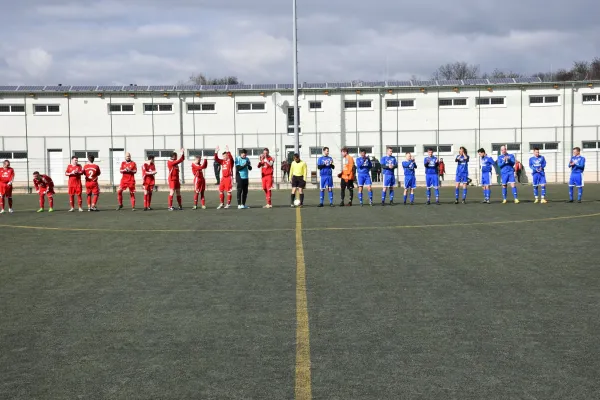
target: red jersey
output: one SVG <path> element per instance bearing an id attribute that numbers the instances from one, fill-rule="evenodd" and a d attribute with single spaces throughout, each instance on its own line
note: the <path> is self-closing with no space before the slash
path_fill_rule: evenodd
<path id="1" fill-rule="evenodd" d="M 143 182 L 145 184 L 153 184 L 155 183 L 155 179 L 156 165 L 153 163 L 145 163 L 142 168 L 142 172 Z"/>
<path id="2" fill-rule="evenodd" d="M 180 158 L 176 160 L 169 160 L 167 164 L 169 172 L 168 179 L 171 182 L 179 182 L 179 164 L 183 162 L 185 158 L 183 153 Z"/>
<path id="3" fill-rule="evenodd" d="M 81 185 L 81 176 L 83 173 L 83 169 L 80 164 L 75 165 L 69 164 L 66 170 L 65 175 L 69 177 L 68 184 L 68 186 L 74 186 Z"/>
<path id="4" fill-rule="evenodd" d="M 233 157 L 230 152 L 228 152 L 225 159 L 221 159 L 219 158 L 217 153 L 216 152 L 214 158 L 216 162 L 218 162 L 222 167 L 222 177 L 225 178 L 231 177 L 233 169 L 234 161 Z"/>
<path id="5" fill-rule="evenodd" d="M 137 171 L 137 166 L 135 162 L 131 161 L 127 162 L 128 161 L 122 161 L 120 171 L 122 174 L 121 184 L 130 183 L 135 183 L 135 174 Z"/>
<path id="6" fill-rule="evenodd" d="M 101 172 L 99 166 L 95 164 L 91 163 L 90 164 L 86 164 L 83 168 L 86 182 L 98 182 L 98 178 L 101 174 Z"/>
<path id="7" fill-rule="evenodd" d="M 274 164 L 274 160 L 271 156 L 267 156 L 267 157 L 261 159 L 258 164 L 257 166 L 262 169 L 261 170 L 261 176 L 272 176 L 274 170 L 273 166 Z"/>
<path id="8" fill-rule="evenodd" d="M 205 158 L 202 164 L 197 164 L 196 162 L 192 163 L 191 168 L 192 166 L 192 172 L 195 178 L 199 180 L 203 180 L 204 178 L 203 174 L 203 170 L 207 168 L 207 161 Z"/>
<path id="9" fill-rule="evenodd" d="M 1 169 L 0 167 L 0 182 L 5 184 L 12 183 L 14 180 L 14 169 L 11 167 L 5 167 L 7 168 L 2 167 Z"/>
<path id="10" fill-rule="evenodd" d="M 54 184 L 52 180 L 49 176 L 45 175 L 40 175 L 39 180 L 33 179 L 34 186 L 37 192 L 41 191 L 40 190 L 40 189 L 44 189 L 50 191 L 54 190 Z"/>

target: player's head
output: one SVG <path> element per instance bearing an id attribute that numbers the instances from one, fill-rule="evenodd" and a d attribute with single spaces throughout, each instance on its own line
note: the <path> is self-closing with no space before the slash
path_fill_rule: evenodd
<path id="1" fill-rule="evenodd" d="M 427 153 L 429 157 L 433 156 L 433 150 L 432 148 L 428 148 L 427 151 Z"/>
<path id="2" fill-rule="evenodd" d="M 500 150 L 502 155 L 503 155 L 507 154 L 507 150 L 506 146 L 502 145 Z"/>
<path id="3" fill-rule="evenodd" d="M 441 157 L 439 161 L 441 163 L 443 163 L 443 159 Z"/>
<path id="4" fill-rule="evenodd" d="M 78 157 L 74 156 L 73 156 L 71 160 L 71 164 L 75 166 L 76 165 L 78 164 Z"/>
<path id="5" fill-rule="evenodd" d="M 153 155 L 148 155 L 148 157 L 147 158 L 149 163 L 152 164 L 154 163 L 155 156 Z"/>
<path id="6" fill-rule="evenodd" d="M 131 155 L 128 151 L 125 155 L 125 158 L 127 162 L 130 162 L 131 160 Z"/>
<path id="7" fill-rule="evenodd" d="M 536 146 L 533 150 L 533 153 L 535 157 L 539 157 L 539 155 L 540 149 L 537 147 Z"/>
<path id="8" fill-rule="evenodd" d="M 341 153 L 343 157 L 347 156 L 348 154 L 348 149 L 347 147 L 343 147 L 341 150 Z"/>
<path id="9" fill-rule="evenodd" d="M 325 156 L 329 156 L 329 148 L 327 147 L 323 147 L 323 155 Z"/>
<path id="10" fill-rule="evenodd" d="M 392 156 L 393 152 L 393 149 L 390 147 L 389 146 L 386 150 L 387 157 L 388 156 Z"/>
<path id="11" fill-rule="evenodd" d="M 196 154 L 198 155 L 195 155 L 195 162 L 198 164 L 200 164 L 202 156 L 200 154 Z"/>
<path id="12" fill-rule="evenodd" d="M 247 150 L 246 149 L 242 149 L 240 153 L 241 158 L 246 158 L 247 154 Z"/>
<path id="13" fill-rule="evenodd" d="M 263 155 L 266 157 L 270 156 L 269 155 L 269 150 L 268 148 L 264 148 L 263 151 Z"/>
<path id="14" fill-rule="evenodd" d="M 8 168 L 10 165 L 10 161 L 8 160 L 4 160 L 3 164 L 5 168 Z"/>
<path id="15" fill-rule="evenodd" d="M 486 155 L 485 149 L 484 148 L 480 148 L 478 151 L 479 156 L 482 157 Z"/>
<path id="16" fill-rule="evenodd" d="M 294 153 L 293 157 L 294 161 L 298 162 L 300 161 L 300 157 L 299 153 Z"/>
<path id="17" fill-rule="evenodd" d="M 412 154 L 409 152 L 407 152 L 405 156 L 406 160 L 410 161 L 412 158 Z"/>
<path id="18" fill-rule="evenodd" d="M 366 158 L 366 151 L 365 149 L 361 149 L 360 152 L 361 159 L 362 158 Z"/>
<path id="19" fill-rule="evenodd" d="M 34 171 L 36 172 L 33 172 L 33 176 L 34 180 L 39 180 L 40 178 L 40 173 L 38 171 Z"/>
<path id="20" fill-rule="evenodd" d="M 88 160 L 91 164 L 92 163 L 95 161 L 95 157 L 92 155 L 88 155 Z"/>
<path id="21" fill-rule="evenodd" d="M 170 156 L 171 160 L 176 160 L 177 158 L 177 152 L 172 152 Z"/>
<path id="22" fill-rule="evenodd" d="M 465 147 L 461 146 L 459 149 L 459 153 L 462 155 L 467 155 L 467 149 Z"/>
<path id="23" fill-rule="evenodd" d="M 227 152 L 225 151 L 221 154 L 224 156 L 228 155 L 227 154 Z"/>
<path id="24" fill-rule="evenodd" d="M 578 156 L 580 154 L 581 150 L 579 147 L 574 147 L 573 150 L 573 154 L 574 156 Z"/>

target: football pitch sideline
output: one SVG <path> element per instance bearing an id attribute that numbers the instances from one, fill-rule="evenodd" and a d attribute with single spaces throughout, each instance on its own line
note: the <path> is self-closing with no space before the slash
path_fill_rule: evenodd
<path id="1" fill-rule="evenodd" d="M 374 192 L 375 207 L 357 207 L 356 190 L 354 207 L 339 207 L 339 190 L 335 191 L 336 208 L 317 208 L 319 192 L 307 191 L 304 209 L 290 209 L 288 191 L 273 192 L 274 209 L 262 209 L 264 193 L 251 190 L 247 210 L 217 210 L 218 193 L 207 192 L 207 210 L 190 210 L 192 193 L 183 192 L 185 211 L 166 211 L 166 192 L 155 193 L 152 212 L 127 210 L 116 211 L 116 193 L 102 193 L 98 212 L 68 213 L 67 195 L 56 195 L 54 213 L 37 213 L 37 195 L 15 195 L 15 213 L 0 215 L 0 399 L 557 399 L 593 399 L 600 391 L 600 246 L 600 186 L 586 185 L 583 204 L 567 203 L 567 185 L 549 185 L 549 204 L 533 204 L 531 186 L 519 186 L 521 204 L 499 204 L 500 188 L 493 186 L 493 205 L 481 204 L 481 189 L 470 187 L 467 205 L 454 205 L 454 187 L 441 188 L 441 205 L 424 205 L 424 189 L 417 189 L 415 206 L 380 207 L 380 189 Z M 402 202 L 401 190 L 396 190 L 396 202 Z"/>

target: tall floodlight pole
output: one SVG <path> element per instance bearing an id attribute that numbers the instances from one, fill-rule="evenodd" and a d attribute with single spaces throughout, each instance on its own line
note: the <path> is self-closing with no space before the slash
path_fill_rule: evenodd
<path id="1" fill-rule="evenodd" d="M 299 125 L 299 116 L 298 93 L 298 71 L 297 48 L 297 22 L 296 5 L 297 1 L 293 0 L 293 64 L 294 86 L 294 127 L 295 153 L 300 153 Z"/>

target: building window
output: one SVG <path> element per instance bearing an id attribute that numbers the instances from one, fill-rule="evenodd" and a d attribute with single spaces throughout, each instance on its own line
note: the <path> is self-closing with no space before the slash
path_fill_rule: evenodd
<path id="1" fill-rule="evenodd" d="M 214 158 L 215 150 L 214 148 L 210 149 L 188 149 L 188 157 L 189 159 L 193 159 L 198 155 L 199 155 L 203 158 Z M 221 156 L 220 153 L 219 156 Z"/>
<path id="2" fill-rule="evenodd" d="M 535 148 L 539 148 L 541 152 L 542 151 L 558 151 L 558 142 L 530 142 L 530 147 L 529 149 L 531 153 L 534 149 Z"/>
<path id="3" fill-rule="evenodd" d="M 96 159 L 100 158 L 99 157 L 99 151 L 95 151 L 79 150 L 80 151 L 75 150 L 74 152 L 73 150 L 73 156 L 78 158 L 81 160 L 87 160 L 88 156 L 92 156 Z"/>
<path id="4" fill-rule="evenodd" d="M 172 113 L 173 111 L 173 105 L 171 104 L 144 104 L 144 112 L 145 114 L 166 113 Z"/>
<path id="5" fill-rule="evenodd" d="M 266 110 L 265 103 L 237 103 L 237 111 L 240 112 L 263 112 Z"/>
<path id="6" fill-rule="evenodd" d="M 507 151 L 521 151 L 521 144 L 519 143 L 493 143 L 492 146 L 492 152 L 499 152 L 502 146 L 506 146 L 507 147 Z"/>
<path id="7" fill-rule="evenodd" d="M 465 98 L 452 98 L 450 99 L 439 99 L 439 106 L 442 107 L 459 107 L 463 108 L 467 106 L 467 99 Z"/>
<path id="8" fill-rule="evenodd" d="M 551 95 L 545 96 L 539 95 L 541 96 L 530 96 L 529 98 L 529 102 L 530 106 L 536 106 L 555 105 L 559 105 L 559 96 L 557 95 Z"/>
<path id="9" fill-rule="evenodd" d="M 55 114 L 60 114 L 60 105 L 45 105 L 38 104 L 34 105 L 34 114 L 48 115 Z"/>
<path id="10" fill-rule="evenodd" d="M 23 105 L 6 105 L 2 104 L 4 105 L 0 105 L 0 114 L 6 114 L 10 113 L 17 114 L 24 114 L 25 110 L 25 106 Z"/>
<path id="11" fill-rule="evenodd" d="M 29 154 L 25 151 L 0 151 L 0 159 L 2 160 L 6 159 L 11 160 L 20 160 L 27 159 Z"/>
<path id="12" fill-rule="evenodd" d="M 390 100 L 386 100 L 386 109 L 391 109 L 395 110 L 400 109 L 414 109 L 415 107 L 415 100 L 413 99 L 388 99 Z"/>
<path id="13" fill-rule="evenodd" d="M 174 150 L 147 150 L 145 151 L 147 160 L 148 156 L 153 155 L 155 158 L 155 160 L 169 160 L 173 151 Z"/>
<path id="14" fill-rule="evenodd" d="M 288 124 L 287 133 L 290 134 L 294 134 L 294 107 L 288 107 L 287 110 L 287 120 Z M 298 111 L 298 119 L 299 117 L 298 124 L 298 130 L 299 134 L 301 133 L 300 120 L 300 108 Z"/>
<path id="15" fill-rule="evenodd" d="M 387 152 L 387 148 L 391 148 L 393 153 L 396 154 L 414 153 L 415 151 L 415 146 L 413 145 L 403 145 L 401 146 L 396 145 L 392 146 L 386 146 L 386 150 Z"/>
<path id="16" fill-rule="evenodd" d="M 427 154 L 429 148 L 433 149 L 434 154 L 451 155 L 452 153 L 452 145 L 425 145 L 424 144 L 423 149 L 424 154 Z"/>
<path id="17" fill-rule="evenodd" d="M 358 146 L 360 147 L 354 146 L 347 146 L 348 152 L 348 154 L 353 155 L 358 155 L 363 149 L 366 153 L 368 155 L 373 153 L 373 146 Z"/>
<path id="18" fill-rule="evenodd" d="M 132 104 L 110 104 L 108 105 L 109 113 L 112 114 L 133 114 L 134 112 L 134 105 Z"/>
<path id="19" fill-rule="evenodd" d="M 216 112 L 215 103 L 187 103 L 187 113 L 212 113 Z"/>
<path id="20" fill-rule="evenodd" d="M 309 104 L 309 111 L 322 111 L 322 101 L 310 101 Z"/>
<path id="21" fill-rule="evenodd" d="M 600 142 L 596 141 L 582 141 L 582 149 L 585 150 L 596 150 L 600 149 Z"/>
<path id="22" fill-rule="evenodd" d="M 238 148 L 238 155 L 241 155 L 241 150 L 244 149 L 248 152 L 246 153 L 248 157 L 258 157 L 263 154 L 264 147 L 257 147 L 255 148 Z"/>
<path id="23" fill-rule="evenodd" d="M 583 104 L 600 104 L 600 96 L 597 94 L 583 94 L 582 96 L 582 100 Z"/>
<path id="24" fill-rule="evenodd" d="M 476 98 L 476 104 L 479 106 L 501 106 L 505 105 L 505 98 L 503 97 L 480 97 Z"/>
<path id="25" fill-rule="evenodd" d="M 344 102 L 344 106 L 346 110 L 367 109 L 372 109 L 372 100 L 362 100 L 358 101 L 346 101 Z"/>
<path id="26" fill-rule="evenodd" d="M 309 148 L 311 158 L 312 157 L 320 157 L 323 153 L 323 147 L 316 147 L 314 146 Z"/>

